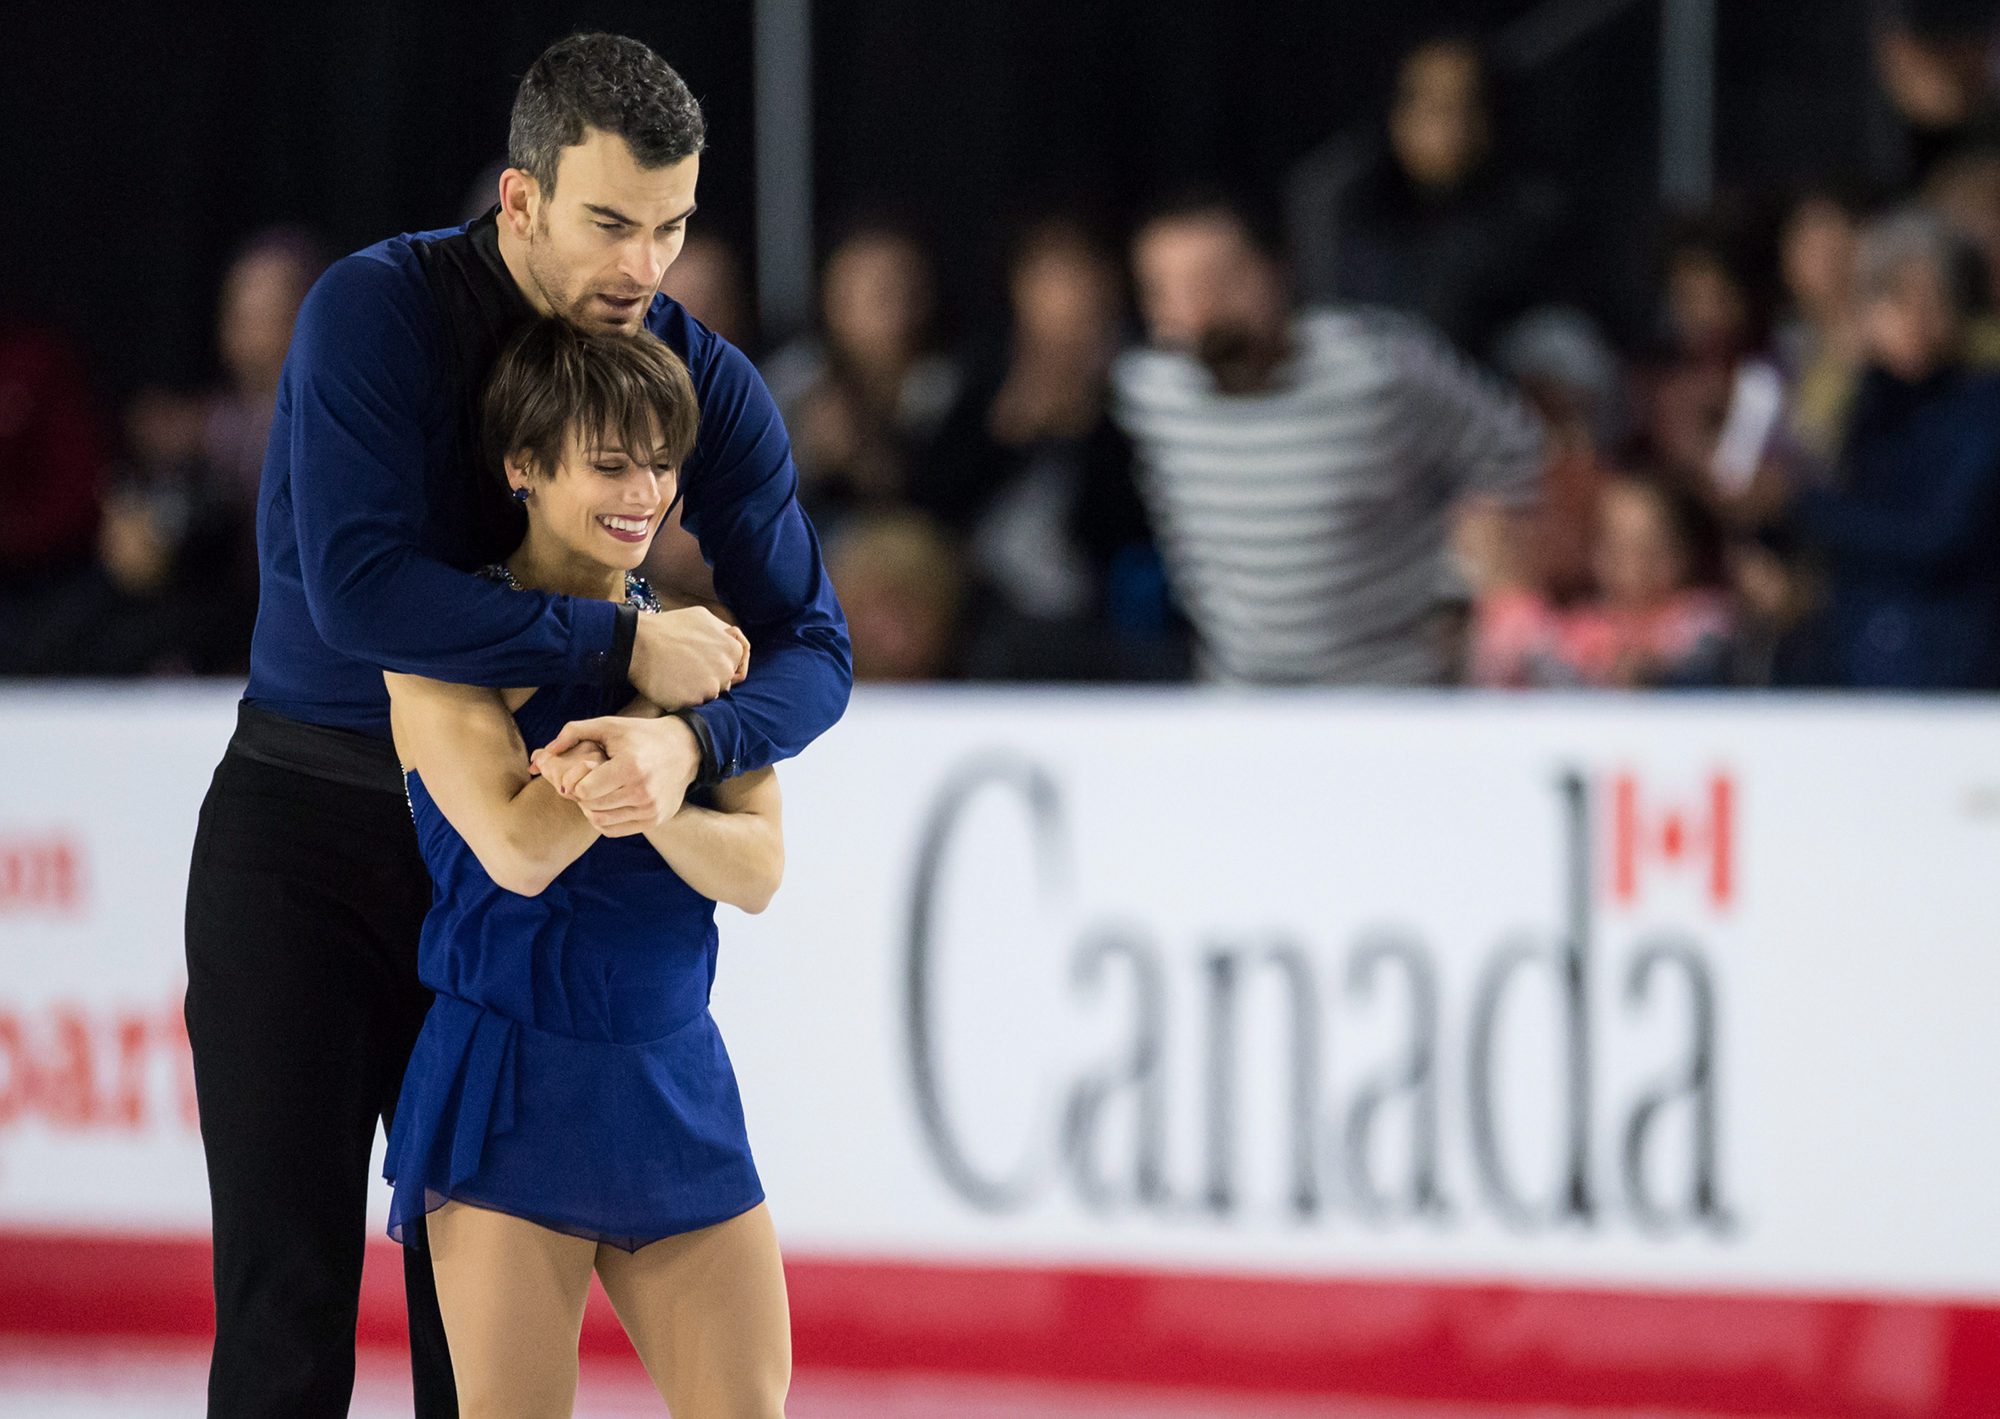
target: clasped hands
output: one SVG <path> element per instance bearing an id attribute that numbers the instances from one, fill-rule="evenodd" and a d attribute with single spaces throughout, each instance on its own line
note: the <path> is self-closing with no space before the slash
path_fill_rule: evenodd
<path id="1" fill-rule="evenodd" d="M 632 836 L 661 825 L 681 810 L 685 795 L 701 769 L 701 749 L 692 729 L 679 717 L 629 713 L 567 723 L 552 742 L 530 755 L 530 772 L 545 777 L 560 795 L 575 802 L 598 831 L 607 837 Z M 708 702 L 741 682 L 748 672 L 750 647 L 742 632 L 701 606 L 640 617 L 630 679 L 644 701 L 667 711 Z"/>

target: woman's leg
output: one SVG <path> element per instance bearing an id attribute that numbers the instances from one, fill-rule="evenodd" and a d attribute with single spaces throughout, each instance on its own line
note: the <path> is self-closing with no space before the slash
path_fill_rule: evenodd
<path id="1" fill-rule="evenodd" d="M 765 1204 L 724 1223 L 654 1242 L 630 1254 L 604 1243 L 598 1247 L 596 1269 L 617 1314 L 675 1419 L 782 1419 L 791 1373 L 791 1343 L 785 1283 L 775 1232 Z M 454 1331 L 450 1343 L 456 1360 L 459 1345 Z"/>
<path id="2" fill-rule="evenodd" d="M 438 1295 L 458 1391 L 461 1419 L 570 1419 L 577 1385 L 579 1337 L 597 1245 L 497 1211 L 449 1201 L 428 1216 L 427 1229 Z"/>

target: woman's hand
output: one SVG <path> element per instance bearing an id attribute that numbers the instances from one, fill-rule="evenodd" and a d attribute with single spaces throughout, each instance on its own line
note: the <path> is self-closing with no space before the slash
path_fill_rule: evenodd
<path id="1" fill-rule="evenodd" d="M 574 787 L 593 769 L 607 762 L 608 758 L 602 746 L 593 741 L 582 741 L 559 753 L 551 753 L 547 747 L 535 751 L 530 757 L 530 773 L 542 775 L 563 798 L 574 798 Z"/>

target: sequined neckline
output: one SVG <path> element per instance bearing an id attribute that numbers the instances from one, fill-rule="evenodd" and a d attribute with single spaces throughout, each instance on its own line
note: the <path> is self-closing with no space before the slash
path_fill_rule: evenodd
<path id="1" fill-rule="evenodd" d="M 627 571 L 625 578 L 626 601 L 640 611 L 651 613 L 663 612 L 664 607 L 646 579 L 635 572 Z M 482 568 L 478 574 L 518 591 L 527 590 L 504 563 L 494 563 Z"/>

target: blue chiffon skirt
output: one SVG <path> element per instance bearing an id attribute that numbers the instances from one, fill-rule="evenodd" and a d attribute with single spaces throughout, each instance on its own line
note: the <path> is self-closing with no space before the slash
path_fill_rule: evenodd
<path id="1" fill-rule="evenodd" d="M 389 1138 L 385 1175 L 394 1186 L 389 1231 L 398 1242 L 415 1243 L 409 1223 L 450 1200 L 496 1209 L 560 1231 L 633 1250 L 666 1236 L 720 1223 L 757 1205 L 765 1197 L 749 1150 L 738 1087 L 719 1032 L 707 1008 L 666 1034 L 640 1044 L 581 1039 L 542 1030 L 451 995 L 438 994 L 412 1053 Z"/>

